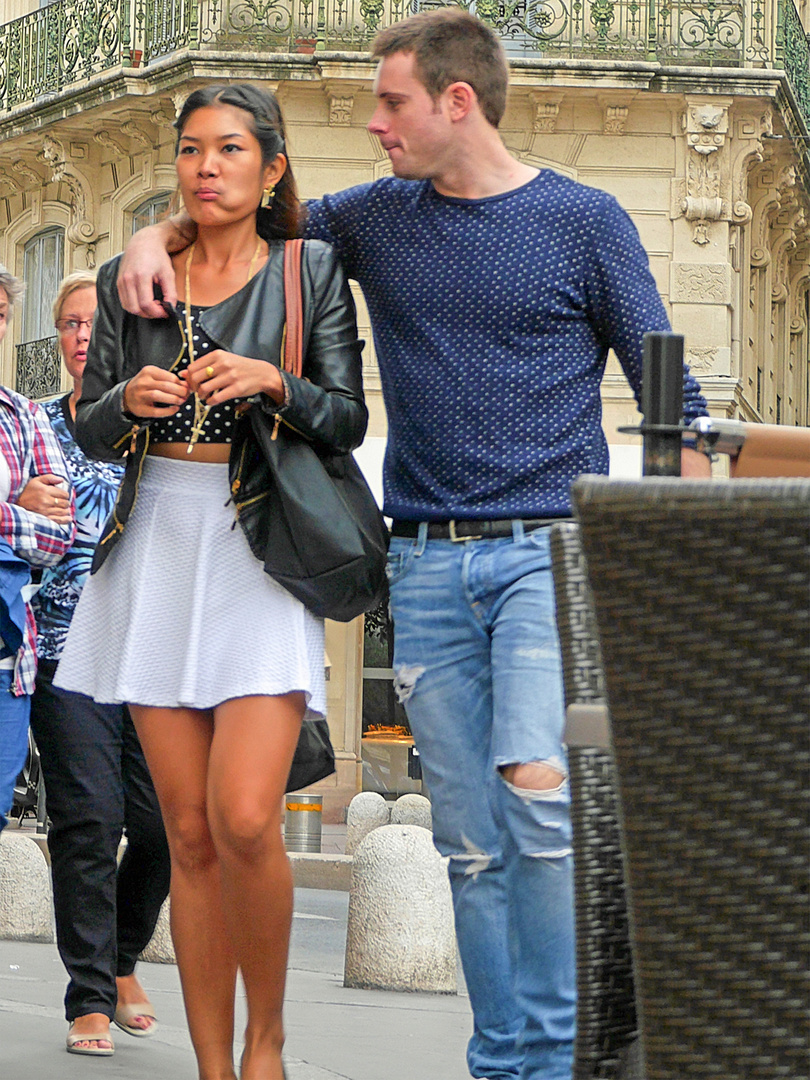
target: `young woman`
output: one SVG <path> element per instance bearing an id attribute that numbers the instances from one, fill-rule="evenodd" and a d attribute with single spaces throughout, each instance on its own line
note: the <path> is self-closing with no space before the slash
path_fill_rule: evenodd
<path id="1" fill-rule="evenodd" d="M 135 973 L 136 961 L 150 939 L 169 888 L 169 854 L 156 795 L 130 714 L 124 704 L 104 704 L 52 685 L 55 671 L 81 591 L 88 577 L 96 543 L 113 506 L 123 473 L 120 464 L 89 459 L 74 440 L 75 420 L 96 306 L 95 274 L 79 270 L 61 283 L 54 305 L 54 320 L 62 357 L 73 384 L 72 391 L 43 405 L 64 453 L 76 495 L 77 534 L 74 543 L 57 565 L 46 570 L 33 605 L 37 622 L 38 673 L 31 708 L 31 724 L 41 756 L 51 826 L 48 834 L 58 946 L 70 979 L 64 1002 L 70 1026 L 66 1048 L 73 1053 L 100 1056 L 113 1055 L 110 1019 L 129 1034 L 144 1038 L 153 1035 L 157 1027 L 152 1006 Z M 127 833 L 127 848 L 119 866 L 117 856 L 123 830 Z"/>
<path id="2" fill-rule="evenodd" d="M 235 978 L 240 970 L 249 1006 L 240 1080 L 282 1080 L 282 1006 L 292 905 L 292 881 L 280 831 L 281 799 L 304 713 L 325 714 L 322 623 L 264 573 L 244 535 L 252 516 L 239 517 L 238 483 L 229 488 L 230 439 L 237 425 L 251 422 L 245 411 L 259 408 L 330 451 L 348 451 L 361 442 L 367 424 L 353 301 L 332 250 L 319 242 L 306 244 L 303 258 L 304 366 L 302 379 L 279 372 L 284 326 L 283 242 L 295 232 L 298 206 L 279 107 L 273 96 L 250 86 L 209 87 L 191 94 L 178 119 L 177 174 L 183 201 L 198 230 L 195 244 L 175 256 L 182 297 L 173 318 L 149 322 L 123 313 L 115 289 L 118 259 L 101 268 L 98 284 L 99 305 L 77 417 L 77 437 L 88 452 L 100 457 L 128 456 L 125 481 L 72 624 L 56 683 L 103 700 L 129 703 L 159 797 L 172 855 L 172 929 L 200 1080 L 235 1080 L 232 1054 Z"/>

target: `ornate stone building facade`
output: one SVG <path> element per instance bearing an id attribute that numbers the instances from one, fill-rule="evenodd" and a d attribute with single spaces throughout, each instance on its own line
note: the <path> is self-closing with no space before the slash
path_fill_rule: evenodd
<path id="1" fill-rule="evenodd" d="M 523 0 L 505 5 L 481 0 L 471 8 L 500 32 L 512 62 L 512 88 L 502 132 L 506 145 L 521 159 L 611 191 L 633 215 L 674 328 L 685 335 L 687 354 L 716 415 L 783 424 L 810 425 L 810 0 L 675 0 L 665 5 L 649 0 Z M 28 295 L 0 351 L 2 381 L 36 397 L 58 390 L 60 381 L 48 311 L 60 275 L 98 264 L 121 249 L 133 229 L 158 217 L 173 192 L 174 120 L 178 106 L 193 88 L 210 81 L 253 80 L 276 91 L 287 116 L 290 149 L 302 195 L 308 198 L 387 174 L 388 158 L 365 127 L 373 109 L 372 68 L 366 49 L 375 30 L 436 0 L 271 0 L 46 0 L 5 0 L 0 28 L 0 260 L 29 283 Z M 361 627 L 329 628 L 330 718 L 341 761 L 332 803 L 345 802 L 358 783 L 362 686 Z M 618 463 L 630 450 L 614 430 L 637 419 L 634 403 L 615 362 L 604 381 L 605 429 Z M 367 316 L 360 300 L 373 449 L 385 436 L 385 421 Z"/>

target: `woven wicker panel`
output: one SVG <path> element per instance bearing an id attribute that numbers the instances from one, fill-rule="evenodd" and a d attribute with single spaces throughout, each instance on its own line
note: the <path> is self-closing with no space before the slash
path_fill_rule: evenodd
<path id="1" fill-rule="evenodd" d="M 637 1031 L 627 910 L 613 762 L 610 753 L 600 748 L 569 748 L 569 770 L 572 796 L 577 956 L 577 1031 L 574 1059 L 574 1080 L 618 1080 L 623 1074 L 623 1058 Z M 562 655 L 566 702 L 604 702 L 605 694 L 595 619 L 577 525 L 562 522 L 552 527 L 551 540 L 558 624 Z"/>
<path id="2" fill-rule="evenodd" d="M 808 1033 L 808 880 L 810 836 L 808 677 L 810 670 L 810 480 L 691 481 L 667 478 L 617 483 L 591 478 L 573 486 L 599 626 L 619 781 L 636 966 L 636 986 L 648 1080 L 719 1078 L 723 1080 L 803 1080 L 810 1075 Z"/>

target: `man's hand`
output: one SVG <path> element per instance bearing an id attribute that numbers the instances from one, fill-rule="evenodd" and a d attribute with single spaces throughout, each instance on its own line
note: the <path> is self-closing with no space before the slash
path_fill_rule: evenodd
<path id="1" fill-rule="evenodd" d="M 161 303 L 154 298 L 154 284 L 159 285 L 165 302 L 172 305 L 177 303 L 177 294 L 175 274 L 170 255 L 186 248 L 194 238 L 196 227 L 186 215 L 179 215 L 166 221 L 138 230 L 128 243 L 120 265 L 118 281 L 119 298 L 123 307 L 132 313 L 147 318 L 166 318 L 167 314 Z"/>
<path id="2" fill-rule="evenodd" d="M 684 447 L 681 452 L 681 476 L 690 478 L 709 479 L 712 477 L 711 461 L 707 455 L 694 449 Z"/>
<path id="3" fill-rule="evenodd" d="M 65 486 L 64 478 L 51 474 L 43 474 L 31 478 L 21 492 L 17 500 L 17 504 L 28 511 L 42 515 L 59 524 L 70 524 L 71 520 L 69 493 Z"/>
<path id="4" fill-rule="evenodd" d="M 159 367 L 148 365 L 143 368 L 126 384 L 123 401 L 125 410 L 139 418 L 164 417 L 174 415 L 184 403 L 190 392 L 187 384 L 176 375 Z"/>

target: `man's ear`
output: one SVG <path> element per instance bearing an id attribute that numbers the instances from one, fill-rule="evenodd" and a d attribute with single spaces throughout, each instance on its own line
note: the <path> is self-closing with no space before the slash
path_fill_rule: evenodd
<path id="1" fill-rule="evenodd" d="M 443 93 L 448 104 L 448 114 L 451 120 L 455 122 L 463 120 L 473 111 L 478 108 L 478 102 L 477 95 L 469 83 L 459 81 L 449 85 Z"/>

